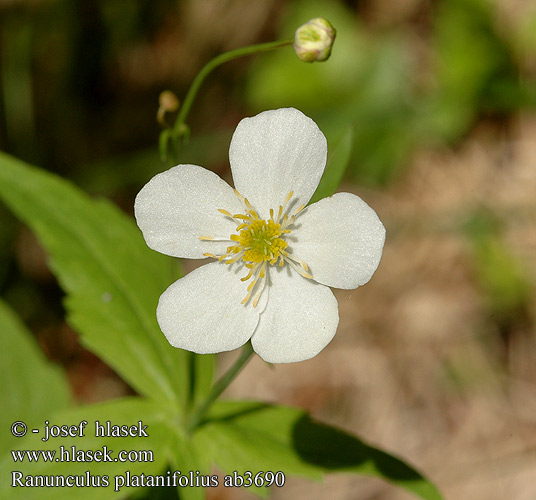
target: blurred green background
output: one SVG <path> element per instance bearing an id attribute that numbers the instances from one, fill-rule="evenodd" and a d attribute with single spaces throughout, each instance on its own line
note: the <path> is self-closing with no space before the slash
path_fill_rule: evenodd
<path id="1" fill-rule="evenodd" d="M 377 210 L 387 228 L 388 240 L 384 259 L 371 285 L 353 295 L 339 293 L 342 322 L 335 349 L 357 348 L 356 357 L 372 353 L 389 369 L 355 374 L 357 382 L 342 382 L 327 367 L 331 358 L 321 358 L 330 383 L 297 379 L 293 389 L 281 382 L 280 393 L 286 402 L 303 405 L 341 425 L 367 431 L 381 443 L 407 451 L 405 440 L 395 441 L 389 430 L 398 419 L 396 436 L 421 425 L 421 434 L 407 437 L 414 460 L 435 474 L 446 493 L 474 499 L 529 498 L 526 470 L 536 467 L 536 368 L 534 287 L 536 266 L 536 3 L 511 0 L 366 0 L 362 1 L 130 0 L 24 0 L 0 2 L 0 150 L 64 176 L 93 195 L 109 197 L 131 214 L 135 194 L 151 176 L 169 166 L 159 159 L 156 114 L 159 93 L 169 88 L 182 97 L 199 68 L 218 53 L 248 44 L 292 37 L 294 29 L 312 17 L 326 17 L 339 31 L 330 61 L 308 65 L 298 60 L 291 48 L 234 61 L 217 69 L 204 84 L 188 120 L 193 138 L 179 153 L 180 161 L 204 165 L 229 179 L 227 156 L 229 140 L 238 120 L 266 109 L 293 105 L 317 121 L 332 149 L 352 125 L 355 142 L 344 188 L 358 193 Z M 78 345 L 76 335 L 65 323 L 60 290 L 34 237 L 0 204 L 0 293 L 32 329 L 48 357 L 66 367 L 77 399 L 87 401 L 104 399 L 131 391 L 105 365 Z M 392 405 L 375 421 L 372 410 L 354 412 L 349 393 L 363 405 L 369 404 L 368 388 Z M 404 493 L 371 489 L 371 498 L 403 498 Z M 476 479 L 464 476 L 465 462 L 481 465 Z M 504 482 L 498 488 L 495 471 L 507 463 Z M 440 467 L 445 461 L 452 464 L 446 472 Z M 343 491 L 337 498 L 354 498 Z"/>

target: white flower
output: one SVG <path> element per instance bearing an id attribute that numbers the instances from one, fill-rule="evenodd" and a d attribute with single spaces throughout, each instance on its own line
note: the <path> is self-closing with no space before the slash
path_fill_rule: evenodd
<path id="1" fill-rule="evenodd" d="M 233 136 L 230 147 L 230 163 L 236 191 L 214 173 L 195 165 L 179 165 L 154 177 L 138 194 L 135 204 L 135 217 L 149 247 L 165 254 L 185 258 L 216 258 L 214 262 L 202 266 L 172 284 L 160 297 L 157 312 L 158 323 L 171 345 L 199 353 L 213 353 L 236 349 L 251 339 L 254 350 L 266 361 L 274 363 L 296 362 L 314 357 L 332 340 L 338 326 L 338 304 L 329 286 L 351 290 L 369 281 L 380 261 L 385 237 L 385 229 L 374 211 L 356 195 L 342 192 L 305 208 L 317 187 L 325 167 L 327 152 L 326 139 L 315 123 L 295 108 L 286 108 L 264 112 L 240 122 Z"/>

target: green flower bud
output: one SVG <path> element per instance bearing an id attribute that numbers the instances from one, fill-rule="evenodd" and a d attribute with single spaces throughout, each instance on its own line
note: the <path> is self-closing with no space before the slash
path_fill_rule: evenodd
<path id="1" fill-rule="evenodd" d="M 314 18 L 309 21 L 298 28 L 295 33 L 294 49 L 299 58 L 305 62 L 324 61 L 328 59 L 331 53 L 331 49 L 336 35 L 336 31 L 328 21 L 322 18 Z"/>

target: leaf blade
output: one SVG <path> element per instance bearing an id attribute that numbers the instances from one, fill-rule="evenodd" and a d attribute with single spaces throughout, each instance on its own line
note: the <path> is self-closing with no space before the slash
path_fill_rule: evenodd
<path id="1" fill-rule="evenodd" d="M 318 480 L 324 472 L 345 472 L 381 478 L 409 491 L 426 500 L 442 500 L 441 495 L 435 486 L 412 467 L 400 459 L 367 444 L 358 438 L 338 429 L 316 422 L 300 409 L 245 401 L 226 401 L 215 404 L 205 425 L 194 435 L 198 448 L 208 450 L 215 462 L 228 471 L 261 470 L 281 470 L 288 475 L 298 475 Z"/>
<path id="2" fill-rule="evenodd" d="M 5 430 L 10 428 L 11 424 L 16 421 L 23 421 L 30 427 L 39 420 L 44 419 L 48 413 L 59 408 L 68 407 L 70 400 L 70 393 L 67 381 L 61 369 L 48 361 L 38 347 L 26 327 L 15 314 L 4 302 L 0 300 L 0 323 L 2 330 L 0 337 L 0 379 L 6 382 L 0 394 L 0 407 L 4 409 L 0 413 L 0 428 Z M 18 441 L 8 432 L 1 432 L 0 437 L 0 453 L 9 450 Z"/>
<path id="3" fill-rule="evenodd" d="M 169 283 L 169 271 L 167 258 L 148 249 L 132 220 L 107 201 L 95 201 L 63 179 L 19 161 L 4 154 L 0 154 L 0 196 L 14 213 L 32 228 L 51 257 L 51 266 L 67 296 L 68 321 L 81 335 L 82 342 L 112 367 L 140 393 L 178 405 L 184 404 L 188 375 L 184 352 L 170 346 L 156 324 L 155 312 L 158 296 Z"/>

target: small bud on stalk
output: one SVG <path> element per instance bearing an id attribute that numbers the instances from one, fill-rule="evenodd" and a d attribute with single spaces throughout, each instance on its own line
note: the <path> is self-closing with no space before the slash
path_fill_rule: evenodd
<path id="1" fill-rule="evenodd" d="M 175 94 L 172 91 L 166 90 L 159 95 L 159 106 L 157 114 L 157 119 L 158 123 L 164 127 L 168 127 L 166 123 L 165 118 L 166 113 L 171 112 L 176 112 L 179 108 L 179 100 Z"/>
<path id="2" fill-rule="evenodd" d="M 333 43 L 336 35 L 336 31 L 328 21 L 322 18 L 314 18 L 309 21 L 298 28 L 295 33 L 294 49 L 299 58 L 306 62 L 321 62 L 327 60 L 330 56 Z"/>

